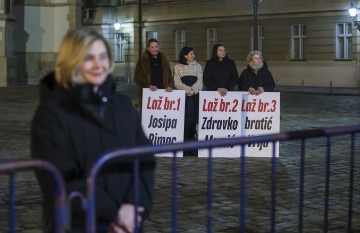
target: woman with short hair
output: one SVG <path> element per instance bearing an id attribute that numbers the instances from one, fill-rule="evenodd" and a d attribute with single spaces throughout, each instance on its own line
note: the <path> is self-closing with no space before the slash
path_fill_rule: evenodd
<path id="1" fill-rule="evenodd" d="M 248 54 L 247 59 L 247 64 L 248 62 L 247 68 L 243 70 L 239 78 L 238 87 L 240 91 L 247 91 L 253 95 L 258 95 L 266 91 L 266 92 L 273 91 L 275 87 L 275 83 L 272 75 L 268 68 L 267 63 L 263 59 L 261 52 L 257 51 L 253 51 Z"/>

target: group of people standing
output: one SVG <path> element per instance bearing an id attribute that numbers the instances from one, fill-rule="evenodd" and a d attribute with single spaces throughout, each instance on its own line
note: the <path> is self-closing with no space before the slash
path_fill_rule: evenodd
<path id="1" fill-rule="evenodd" d="M 195 52 L 193 48 L 186 46 L 182 48 L 179 55 L 178 62 L 171 73 L 169 62 L 165 55 L 159 51 L 159 42 L 155 39 L 150 39 L 147 44 L 147 48 L 139 59 L 136 66 L 134 80 L 139 88 L 139 101 L 141 110 L 142 92 L 143 87 L 153 90 L 160 88 L 171 92 L 173 88 L 180 90 L 185 90 L 186 94 L 185 106 L 185 116 L 184 139 L 186 141 L 195 139 L 196 135 L 196 124 L 198 123 L 199 105 L 199 92 L 205 87 L 209 91 L 218 91 L 221 96 L 225 96 L 228 91 L 233 91 L 237 84 L 239 91 L 247 91 L 253 95 L 258 95 L 264 92 L 272 91 L 275 87 L 275 83 L 271 73 L 265 61 L 263 61 L 262 54 L 258 51 L 254 51 L 249 54 L 247 58 L 247 66 L 242 72 L 239 77 L 235 62 L 229 57 L 223 44 L 215 44 L 212 49 L 212 56 L 206 63 L 204 71 L 201 66 L 195 59 Z"/>
<path id="2" fill-rule="evenodd" d="M 64 180 L 66 191 L 69 196 L 73 192 L 79 193 L 85 196 L 88 176 L 94 163 L 107 152 L 122 148 L 128 148 L 150 144 L 142 128 L 139 114 L 128 97 L 115 91 L 115 82 L 112 76 L 113 64 L 110 46 L 102 34 L 92 29 L 85 27 L 70 31 L 65 35 L 56 59 L 55 70 L 40 80 L 40 100 L 31 125 L 31 158 L 44 160 L 55 166 Z M 148 88 L 152 90 L 161 89 L 171 92 L 173 88 L 186 91 L 185 141 L 194 138 L 197 119 L 199 99 L 198 94 L 203 88 L 203 84 L 211 91 L 217 91 L 223 96 L 238 84 L 239 90 L 257 95 L 265 91 L 272 91 L 275 85 L 272 76 L 259 52 L 251 52 L 248 57 L 248 66 L 239 77 L 234 62 L 227 55 L 223 44 L 214 45 L 212 58 L 207 62 L 204 70 L 195 60 L 194 48 L 185 47 L 180 51 L 178 64 L 174 68 L 174 73 L 171 72 L 169 61 L 164 54 L 159 51 L 159 41 L 152 39 L 148 41 L 147 48 L 137 62 L 134 80 L 140 88 L 139 92 L 141 101 L 142 88 Z M 96 180 L 96 214 L 97 232 L 134 233 L 137 225 L 142 233 L 144 222 L 151 212 L 156 162 L 154 155 L 145 155 L 138 159 L 139 169 L 139 206 L 135 210 L 133 158 L 119 158 L 102 169 Z M 56 209 L 54 204 L 55 189 L 52 180 L 46 172 L 37 171 L 36 175 L 44 198 L 43 204 L 44 232 L 54 232 Z M 86 233 L 85 220 L 85 213 L 80 200 L 75 199 L 71 209 L 71 225 L 68 232 L 77 233 Z"/>

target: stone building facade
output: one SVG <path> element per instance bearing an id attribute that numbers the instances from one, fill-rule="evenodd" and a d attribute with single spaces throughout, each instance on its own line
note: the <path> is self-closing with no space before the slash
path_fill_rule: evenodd
<path id="1" fill-rule="evenodd" d="M 0 86 L 25 83 L 30 84 L 37 83 L 39 78 L 53 68 L 54 60 L 62 37 L 67 30 L 82 25 L 96 28 L 102 32 L 111 44 L 115 58 L 115 78 L 132 82 L 134 67 L 139 55 L 146 47 L 146 41 L 153 36 L 160 41 L 160 50 L 165 53 L 172 63 L 172 68 L 176 63 L 178 53 L 182 46 L 187 45 L 193 47 L 198 61 L 204 65 L 210 54 L 213 43 L 224 43 L 230 58 L 236 61 L 239 72 L 246 67 L 246 56 L 253 48 L 254 5 L 252 0 L 89 0 L 82 3 L 75 0 L 2 0 L 4 10 L 8 1 L 11 6 L 10 14 L 3 13 L 5 19 L 0 19 L 0 30 L 2 34 L 0 42 L 0 66 L 8 69 L 1 69 Z M 360 33 L 354 26 L 348 11 L 351 2 L 340 0 L 303 0 L 299 1 L 277 0 L 262 0 L 258 7 L 258 39 L 259 49 L 263 54 L 278 85 L 353 87 L 359 87 L 360 81 L 359 57 L 360 53 Z M 113 25 L 117 21 L 122 25 L 117 32 Z M 353 1 L 354 6 L 359 1 Z"/>

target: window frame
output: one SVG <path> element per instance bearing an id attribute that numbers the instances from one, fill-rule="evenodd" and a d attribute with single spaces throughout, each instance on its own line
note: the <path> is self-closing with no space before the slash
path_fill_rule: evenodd
<path id="1" fill-rule="evenodd" d="M 265 26 L 258 26 L 258 47 L 257 51 L 261 52 L 262 54 L 263 52 L 263 42 L 265 39 Z M 251 30 L 251 51 L 254 51 L 254 28 L 252 25 Z"/>
<path id="2" fill-rule="evenodd" d="M 178 57 L 181 50 L 185 45 L 186 43 L 186 31 L 184 30 L 175 30 L 175 60 L 178 60 Z"/>
<path id="3" fill-rule="evenodd" d="M 158 32 L 156 31 L 147 31 L 146 34 L 146 40 L 147 38 L 146 42 L 147 41 L 151 39 L 154 39 L 158 40 Z"/>
<path id="4" fill-rule="evenodd" d="M 207 58 L 210 59 L 212 55 L 212 49 L 214 45 L 218 43 L 218 29 L 216 28 L 208 28 L 207 31 Z"/>
<path id="5" fill-rule="evenodd" d="M 120 35 L 119 33 L 115 33 L 114 44 L 114 62 L 118 63 L 125 62 L 124 55 L 124 44 L 128 43 L 125 41 L 127 40 L 123 40 Z"/>
<path id="6" fill-rule="evenodd" d="M 342 23 L 336 23 L 335 26 L 335 32 L 336 60 L 352 60 L 352 23 L 346 22 Z M 343 32 L 344 33 L 339 33 L 339 26 L 342 26 Z M 342 44 L 340 44 L 339 39 L 343 39 Z M 343 57 L 340 57 L 342 53 Z"/>
<path id="7" fill-rule="evenodd" d="M 295 24 L 291 25 L 291 59 L 294 60 L 305 60 L 304 51 L 305 51 L 305 47 L 304 42 L 307 37 L 306 34 L 306 24 Z M 295 41 L 298 40 L 298 46 L 296 49 L 296 45 Z M 296 25 L 298 28 L 297 32 L 295 31 L 296 29 Z M 298 57 L 296 57 L 296 54 L 298 54 Z"/>

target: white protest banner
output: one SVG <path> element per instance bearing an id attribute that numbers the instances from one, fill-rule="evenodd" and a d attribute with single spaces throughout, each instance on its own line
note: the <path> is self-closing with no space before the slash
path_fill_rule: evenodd
<path id="1" fill-rule="evenodd" d="M 241 92 L 241 120 L 242 118 L 241 128 L 242 132 L 241 133 L 242 136 L 250 136 L 280 133 L 280 92 L 265 92 L 257 96 L 248 94 L 247 92 Z M 251 157 L 272 157 L 273 151 L 273 142 L 266 142 L 262 143 L 256 143 L 245 146 L 245 155 Z M 279 144 L 280 143 L 276 142 L 275 155 L 277 158 L 279 155 Z"/>
<path id="2" fill-rule="evenodd" d="M 199 113 L 198 136 L 198 140 L 212 140 L 220 138 L 228 138 L 239 137 L 241 133 L 241 100 L 239 92 L 228 92 L 226 96 L 222 97 L 217 91 L 201 91 L 199 98 Z M 240 146 L 229 146 L 231 147 L 215 148 L 212 151 L 212 157 L 240 157 Z M 209 155 L 208 150 L 202 149 L 198 151 L 198 157 L 206 157 Z"/>
<path id="3" fill-rule="evenodd" d="M 153 91 L 147 88 L 143 88 L 142 111 L 142 124 L 145 134 L 154 146 L 183 142 L 184 126 L 185 95 L 185 90 L 174 90 L 171 92 L 166 92 L 165 89 L 160 89 Z M 173 156 L 173 153 L 162 153 L 155 155 L 159 156 Z M 178 152 L 177 156 L 181 157 L 183 152 Z"/>

